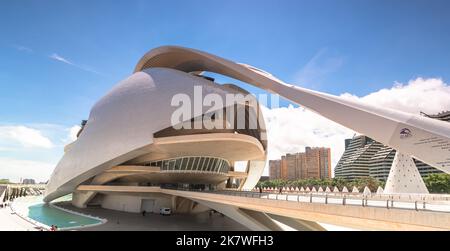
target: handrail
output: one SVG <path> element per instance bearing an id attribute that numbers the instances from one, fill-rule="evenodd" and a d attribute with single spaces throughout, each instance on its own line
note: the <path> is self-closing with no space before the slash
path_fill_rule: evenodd
<path id="1" fill-rule="evenodd" d="M 276 200 L 281 200 L 299 203 L 314 203 L 350 206 L 371 207 L 393 209 L 400 209 L 420 211 L 430 211 L 450 213 L 450 205 L 447 205 L 449 209 L 441 210 L 437 210 L 426 206 L 426 202 L 424 200 L 421 208 L 419 208 L 417 200 L 413 201 L 405 201 L 394 200 L 394 196 L 387 197 L 387 199 L 377 198 L 373 196 L 358 194 L 360 195 L 343 194 L 342 196 L 338 196 L 333 193 L 306 192 L 302 193 L 298 193 L 280 192 L 282 193 L 258 192 L 253 190 L 247 191 L 241 191 L 233 189 L 213 190 L 205 191 L 184 189 L 182 190 L 189 191 L 220 194 L 231 196 L 245 197 L 257 199 Z M 381 205 L 374 205 L 374 202 L 382 202 L 386 202 L 385 206 Z M 405 204 L 407 202 L 410 207 L 401 206 L 401 204 Z M 442 205 L 436 203 L 432 205 Z M 279 196 L 281 195 L 285 195 L 285 197 Z"/>

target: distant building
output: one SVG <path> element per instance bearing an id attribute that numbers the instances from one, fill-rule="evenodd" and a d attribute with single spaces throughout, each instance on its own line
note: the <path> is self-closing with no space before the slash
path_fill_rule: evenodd
<path id="1" fill-rule="evenodd" d="M 36 184 L 35 180 L 33 179 L 23 179 L 22 182 L 22 184 Z"/>
<path id="2" fill-rule="evenodd" d="M 281 168 L 280 170 L 281 164 L 281 160 L 269 160 L 269 179 L 271 180 L 280 179 L 281 177 Z"/>
<path id="3" fill-rule="evenodd" d="M 287 154 L 281 157 L 281 160 L 269 160 L 270 175 L 270 179 L 280 179 L 291 180 L 311 178 L 331 178 L 331 152 L 330 148 L 314 147 L 306 147 L 304 152 L 292 154 Z"/>
<path id="4" fill-rule="evenodd" d="M 345 151 L 335 168 L 335 177 L 341 177 L 347 179 L 353 179 L 363 177 L 373 177 L 380 180 L 386 180 L 388 176 L 396 151 L 396 150 L 382 144 L 364 135 L 360 135 L 353 138 L 345 140 Z M 424 176 L 434 173 L 441 173 L 443 172 L 426 164 L 418 160 L 414 160 L 417 167 L 421 175 Z M 435 115 L 428 115 L 424 113 L 420 113 L 424 116 L 445 121 L 450 122 L 450 111 L 446 111 Z"/>

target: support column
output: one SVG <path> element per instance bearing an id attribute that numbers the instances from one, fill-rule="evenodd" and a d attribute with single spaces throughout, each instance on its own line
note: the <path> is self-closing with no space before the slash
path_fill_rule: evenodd
<path id="1" fill-rule="evenodd" d="M 401 153 L 397 151 L 394 158 L 386 184 L 384 191 L 384 194 L 409 193 L 422 193 L 427 194 L 429 193 L 417 168 L 412 157 Z"/>
<path id="2" fill-rule="evenodd" d="M 200 200 L 195 200 L 198 202 L 225 215 L 239 223 L 254 231 L 279 231 L 283 230 L 279 225 L 274 222 L 271 218 L 264 213 L 240 208 L 230 205 Z"/>
<path id="3" fill-rule="evenodd" d="M 286 225 L 298 231 L 326 231 L 326 229 L 324 228 L 319 224 L 315 222 L 297 219 L 288 217 L 271 214 L 268 214 L 269 217 Z"/>
<path id="4" fill-rule="evenodd" d="M 88 203 L 97 193 L 95 192 L 89 191 L 85 192 L 79 191 L 75 191 L 72 195 L 72 205 L 79 208 L 86 208 Z"/>

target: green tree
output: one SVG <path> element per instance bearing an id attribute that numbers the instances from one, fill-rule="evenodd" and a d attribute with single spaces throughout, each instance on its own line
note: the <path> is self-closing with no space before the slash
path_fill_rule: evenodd
<path id="1" fill-rule="evenodd" d="M 9 184 L 9 182 L 10 184 L 9 179 L 0 179 L 0 184 Z"/>
<path id="2" fill-rule="evenodd" d="M 450 193 L 450 174 L 442 173 L 438 173 L 440 174 L 431 174 L 423 178 L 424 182 L 430 193 Z"/>

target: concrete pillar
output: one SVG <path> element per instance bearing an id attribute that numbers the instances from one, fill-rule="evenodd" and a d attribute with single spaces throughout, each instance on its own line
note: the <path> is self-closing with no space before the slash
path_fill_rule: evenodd
<path id="1" fill-rule="evenodd" d="M 279 231 L 284 230 L 268 216 L 264 213 L 240 208 L 230 205 L 223 204 L 207 201 L 199 200 L 195 200 L 198 202 L 225 215 L 253 231 Z"/>
<path id="2" fill-rule="evenodd" d="M 87 203 L 98 193 L 94 192 L 90 192 L 92 191 L 85 192 L 77 191 L 73 193 L 72 198 L 72 205 L 79 208 L 85 208 L 87 207 Z"/>
<path id="3" fill-rule="evenodd" d="M 397 151 L 394 158 L 384 191 L 384 194 L 407 193 L 422 193 L 427 194 L 429 193 L 417 168 L 411 156 L 406 155 L 401 153 Z"/>

